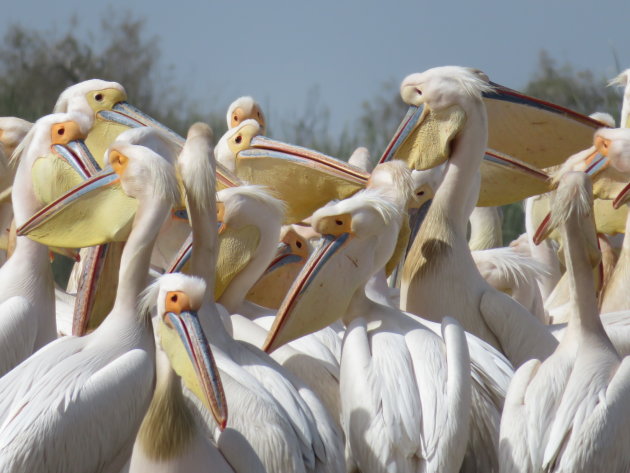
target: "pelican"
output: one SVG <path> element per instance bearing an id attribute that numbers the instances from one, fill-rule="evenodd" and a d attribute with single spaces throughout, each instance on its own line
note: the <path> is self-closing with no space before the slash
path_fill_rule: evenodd
<path id="1" fill-rule="evenodd" d="M 373 302 L 365 295 L 365 286 L 370 277 L 386 264 L 394 250 L 402 216 L 395 205 L 383 199 L 378 191 L 366 190 L 350 198 L 318 210 L 311 219 L 314 229 L 325 236 L 323 244 L 314 252 L 283 303 L 265 345 L 266 350 L 271 351 L 307 331 L 341 318 L 346 326 L 341 363 L 341 390 L 343 425 L 356 467 L 361 471 L 379 472 L 392 471 L 429 471 L 458 472 L 466 450 L 470 417 L 471 390 L 470 361 L 464 331 L 454 319 L 446 317 L 437 335 L 414 319 L 390 307 Z"/>
<path id="2" fill-rule="evenodd" d="M 499 423 L 504 399 L 513 371 L 510 364 L 501 353 L 472 334 L 466 333 L 467 342 L 470 353 L 472 384 L 472 406 L 469 439 L 463 471 L 498 471 L 498 459 L 496 453 L 498 443 Z M 432 197 L 443 170 L 436 168 L 426 171 L 410 171 L 403 161 L 396 160 L 379 164 L 373 171 L 368 184 L 368 188 L 376 191 L 402 211 L 408 206 L 411 210 L 418 205 L 422 209 Z M 375 279 L 385 271 L 381 270 L 369 280 L 365 291 L 367 296 L 375 302 L 397 309 L 397 305 L 391 303 L 385 291 L 375 286 Z M 403 313 L 431 330 L 437 335 L 441 335 L 441 328 L 439 324 L 425 320 L 413 314 Z M 401 252 L 401 243 L 406 240 L 399 235 L 395 250 L 386 266 L 397 260 L 396 252 Z"/>
<path id="3" fill-rule="evenodd" d="M 62 199 L 54 209 L 37 214 L 34 220 L 45 219 L 53 212 L 62 210 L 73 215 L 86 215 L 82 199 L 88 198 L 90 211 L 103 216 L 103 210 L 97 211 L 95 200 L 100 201 L 111 213 L 111 195 L 122 192 L 139 203 L 123 254 L 114 308 L 97 330 L 84 337 L 65 337 L 48 344 L 0 379 L 0 469 L 7 472 L 44 471 L 84 472 L 89 471 L 119 471 L 130 456 L 134 439 L 152 396 L 154 383 L 154 342 L 148 313 L 138 313 L 137 306 L 140 294 L 146 284 L 152 245 L 165 218 L 179 196 L 173 165 L 147 148 L 116 141 L 109 149 L 108 158 L 110 166 L 90 181 L 91 186 L 83 186 Z M 81 231 L 78 240 L 85 236 Z M 191 347 L 197 354 L 200 349 Z"/>
<path id="4" fill-rule="evenodd" d="M 13 217 L 13 209 L 10 201 L 12 186 L 18 162 L 13 165 L 9 165 L 9 158 L 12 156 L 15 149 L 26 135 L 31 128 L 33 124 L 25 120 L 15 117 L 0 117 L 0 250 L 0 265 L 5 263 L 9 248 L 13 248 L 15 243 L 11 234 L 11 228 Z"/>
<path id="5" fill-rule="evenodd" d="M 617 263 L 610 278 L 606 283 L 602 294 L 601 313 L 630 310 L 630 295 L 628 291 L 628 282 L 630 278 L 630 211 L 626 220 L 625 235 Z M 630 129 L 601 129 L 595 135 L 605 141 L 609 159 L 613 167 L 627 176 L 630 176 Z M 626 185 L 612 203 L 615 208 L 619 208 L 625 204 L 628 208 L 630 186 Z"/>
<path id="6" fill-rule="evenodd" d="M 326 471 L 341 472 L 344 468 L 341 434 L 335 427 L 325 408 L 313 392 L 264 353 L 252 345 L 234 340 L 227 332 L 217 306 L 212 299 L 213 293 L 207 290 L 206 299 L 199 311 L 200 322 L 210 342 L 220 371 L 231 412 L 227 427 L 238 431 L 246 438 L 268 471 Z M 178 163 L 186 191 L 187 206 L 193 229 L 192 253 L 189 265 L 191 273 L 204 279 L 209 288 L 215 287 L 215 269 L 220 272 L 221 263 L 216 264 L 217 236 L 212 162 L 211 130 L 206 126 L 200 124 L 191 127 L 186 144 L 178 159 Z M 177 355 L 182 349 L 172 345 L 167 351 L 176 372 L 182 376 L 199 412 L 203 415 L 205 410 L 199 404 L 195 382 L 190 382 L 190 361 L 182 363 Z M 217 214 L 230 212 L 227 202 L 223 210 L 219 206 Z M 270 248 L 276 247 L 277 232 Z M 218 194 L 221 201 L 224 195 L 230 188 Z M 276 221 L 279 230 L 281 217 Z"/>
<path id="7" fill-rule="evenodd" d="M 0 376 L 5 373 L 39 349 L 56 338 L 54 282 L 50 264 L 48 248 L 23 236 L 17 236 L 13 254 L 0 269 L 0 283 L 3 290 L 0 307 Z M 85 136 L 90 126 L 89 118 L 79 114 L 53 114 L 39 119 L 16 150 L 16 158 L 19 162 L 13 188 L 13 211 L 17 225 L 21 225 L 43 206 L 34 190 L 30 172 L 33 165 L 39 158 L 50 153 L 53 146 L 64 146 L 71 141 Z"/>
<path id="8" fill-rule="evenodd" d="M 240 125 L 244 120 L 252 119 L 259 123 L 260 129 L 260 133 L 264 135 L 266 134 L 266 123 L 264 115 L 260 106 L 251 96 L 242 96 L 232 102 L 228 108 L 226 119 L 228 129 L 234 128 Z"/>
<path id="9" fill-rule="evenodd" d="M 630 425 L 627 406 L 630 401 L 630 364 L 627 358 L 621 359 L 604 331 L 598 312 L 591 258 L 598 258 L 592 207 L 592 192 L 590 183 L 584 174 L 571 172 L 561 178 L 552 209 L 551 229 L 560 225 L 565 248 L 567 271 L 570 276 L 570 290 L 573 309 L 566 334 L 554 352 L 544 361 L 533 359 L 522 365 L 514 375 L 506 399 L 501 425 L 500 458 L 502 472 L 565 471 L 597 471 L 626 472 L 630 467 L 630 454 L 624 440 L 630 433 Z"/>
<path id="10" fill-rule="evenodd" d="M 161 347 L 162 339 L 166 344 L 172 337 L 179 337 L 178 331 L 189 330 L 207 343 L 197 320 L 197 313 L 203 302 L 206 290 L 205 282 L 201 279 L 174 273 L 161 276 L 145 294 L 145 300 L 153 306 L 157 301 L 156 388 L 150 406 L 138 432 L 130 462 L 129 473 L 180 473 L 202 473 L 210 471 L 219 473 L 264 472 L 262 465 L 247 443 L 243 441 L 237 441 L 238 436 L 225 432 L 221 433 L 222 444 L 218 446 L 205 435 L 205 426 L 198 424 L 203 420 L 194 417 L 194 412 L 188 405 L 183 395 L 180 379 L 172 369 L 168 357 Z M 221 384 L 216 382 L 217 398 L 225 400 Z M 206 401 L 210 405 L 214 400 L 210 396 Z M 213 365 L 213 372 L 219 371 Z M 229 437 L 230 443 L 224 440 Z"/>
<path id="11" fill-rule="evenodd" d="M 448 162 L 443 181 L 434 198 L 422 226 L 413 243 L 404 265 L 401 287 L 401 308 L 438 322 L 446 315 L 457 317 L 468 332 L 473 333 L 505 353 L 515 367 L 534 356 L 544 357 L 550 354 L 556 346 L 556 341 L 543 325 L 518 303 L 490 286 L 481 276 L 475 265 L 466 241 L 466 226 L 479 191 L 479 167 L 487 144 L 487 119 L 481 92 L 492 90 L 483 73 L 466 68 L 451 66 L 437 68 L 408 76 L 401 85 L 401 95 L 406 103 L 417 106 L 424 105 L 424 111 L 417 126 L 422 130 L 423 122 L 431 123 L 430 117 L 434 115 L 442 120 L 452 120 L 456 131 L 450 130 L 450 135 L 457 137 L 445 145 L 446 153 L 436 163 Z M 433 154 L 423 154 L 420 158 L 429 160 L 422 166 L 433 167 L 436 162 Z"/>

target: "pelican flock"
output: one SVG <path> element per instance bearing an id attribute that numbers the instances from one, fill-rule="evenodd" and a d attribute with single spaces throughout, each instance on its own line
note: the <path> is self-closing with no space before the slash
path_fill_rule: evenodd
<path id="1" fill-rule="evenodd" d="M 40 472 L 190 472 L 473 473 L 630 471 L 630 241 L 625 236 L 630 229 L 630 69 L 610 82 L 625 89 L 619 129 L 606 114 L 583 115 L 496 84 L 482 70 L 447 65 L 410 74 L 401 81 L 400 97 L 410 107 L 380 158 L 361 146 L 346 161 L 268 137 L 264 108 L 249 95 L 236 99 L 226 111 L 227 132 L 216 140 L 208 124 L 192 123 L 185 139 L 130 104 L 123 85 L 94 78 L 63 90 L 52 113 L 31 123 L 16 117 L 0 117 L 0 343 L 0 472 Z M 523 201 L 526 233 L 512 242 L 504 242 L 500 206 Z M 69 281 L 55 281 L 50 263 L 52 253 L 76 258 Z"/>

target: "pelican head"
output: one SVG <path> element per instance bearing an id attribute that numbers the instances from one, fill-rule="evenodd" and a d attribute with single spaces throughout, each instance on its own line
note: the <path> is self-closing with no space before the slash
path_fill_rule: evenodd
<path id="1" fill-rule="evenodd" d="M 123 86 L 115 82 L 109 82 L 98 79 L 91 79 L 72 86 L 65 90 L 60 96 L 54 110 L 80 110 L 94 117 L 94 126 L 86 140 L 86 144 L 98 162 L 101 169 L 106 163 L 101 161 L 104 151 L 117 137 L 121 133 L 130 128 L 151 127 L 159 129 L 181 148 L 184 140 L 176 133 L 127 102 L 127 95 Z"/>
<path id="2" fill-rule="evenodd" d="M 261 133 L 261 127 L 257 121 L 252 119 L 246 119 L 236 126 L 227 130 L 225 134 L 220 139 L 215 148 L 215 159 L 230 171 L 236 173 L 236 157 L 239 152 L 250 147 L 251 142 L 253 138 Z"/>
<path id="3" fill-rule="evenodd" d="M 13 190 L 14 197 L 13 202 L 16 222 L 19 226 L 25 221 L 37 210 L 48 203 L 44 196 L 46 192 L 39 192 L 37 176 L 33 172 L 33 167 L 40 158 L 48 156 L 55 150 L 61 150 L 68 151 L 67 146 L 71 142 L 85 138 L 91 126 L 91 118 L 81 113 L 58 113 L 45 116 L 39 119 L 30 129 L 26 135 L 16 148 L 12 156 L 12 161 L 18 163 Z M 48 177 L 47 186 L 53 186 L 57 183 L 50 182 Z"/>
<path id="4" fill-rule="evenodd" d="M 456 66 L 447 66 L 430 69 L 424 72 L 411 74 L 402 81 L 400 92 L 403 101 L 411 107 L 381 158 L 380 163 L 393 159 L 404 159 L 412 169 L 418 170 L 431 168 L 449 159 L 451 143 L 465 125 L 467 109 L 471 100 L 481 102 L 483 93 L 493 91 L 488 78 L 483 72 L 475 69 Z"/>
<path id="5" fill-rule="evenodd" d="M 613 201 L 613 207 L 616 209 L 627 203 L 630 198 L 630 185 L 628 183 L 630 172 L 630 128 L 620 128 L 616 129 L 601 129 L 596 132 L 595 137 L 596 143 L 606 155 L 611 165 L 617 172 L 621 174 L 622 181 L 626 185 L 618 192 Z"/>
<path id="6" fill-rule="evenodd" d="M 0 117 L 0 144 L 2 150 L 7 157 L 10 157 L 13 153 L 15 149 L 27 134 L 33 125 L 33 124 L 25 120 L 15 117 Z"/>
<path id="7" fill-rule="evenodd" d="M 178 165 L 182 179 L 186 184 L 186 194 L 187 199 L 195 199 L 195 202 L 203 208 L 205 208 L 214 201 L 215 186 L 215 160 L 206 158 L 212 156 L 214 135 L 212 129 L 205 123 L 198 122 L 192 125 L 189 129 L 185 145 L 177 159 Z"/>
<path id="8" fill-rule="evenodd" d="M 350 198 L 319 209 L 312 217 L 312 227 L 323 235 L 320 247 L 314 251 L 291 287 L 280 308 L 263 348 L 269 352 L 290 341 L 323 328 L 342 317 L 346 312 L 354 295 L 368 280 L 373 274 L 385 266 L 394 251 L 402 216 L 398 208 L 373 190 L 365 190 Z"/>
<path id="9" fill-rule="evenodd" d="M 595 221 L 593 211 L 593 189 L 591 180 L 586 173 L 573 171 L 565 173 L 561 178 L 557 188 L 552 195 L 550 219 L 539 226 L 534 237 L 535 244 L 539 243 L 557 229 L 570 220 L 579 222 L 578 228 L 587 244 L 592 267 L 596 267 L 601 259 L 597 237 Z"/>
<path id="10" fill-rule="evenodd" d="M 232 102 L 228 108 L 227 115 L 226 117 L 228 129 L 236 128 L 246 120 L 251 119 L 255 120 L 260 126 L 260 134 L 266 135 L 266 123 L 264 115 L 259 104 L 250 96 L 242 96 Z"/>
<path id="11" fill-rule="evenodd" d="M 224 429 L 227 422 L 227 405 L 219 374 L 210 346 L 198 318 L 198 312 L 205 300 L 206 285 L 203 279 L 184 275 L 179 273 L 172 273 L 161 276 L 148 291 L 145 297 L 153 300 L 157 297 L 158 332 L 160 344 L 169 357 L 175 369 L 179 368 L 178 351 L 178 346 L 183 345 L 194 368 L 196 380 L 192 385 L 198 387 L 202 395 L 198 397 L 205 400 L 205 404 L 212 413 L 220 428 Z M 181 373 L 183 377 L 191 373 Z"/>
<path id="12" fill-rule="evenodd" d="M 54 107 L 54 112 L 65 112 L 73 110 L 78 110 L 84 113 L 95 117 L 98 112 L 105 110 L 111 110 L 117 103 L 127 100 L 127 95 L 123 86 L 116 82 L 110 82 L 98 79 L 90 79 L 66 88 L 60 95 Z"/>

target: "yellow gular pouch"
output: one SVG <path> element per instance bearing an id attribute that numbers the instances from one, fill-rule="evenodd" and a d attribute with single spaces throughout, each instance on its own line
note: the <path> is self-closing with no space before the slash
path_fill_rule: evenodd
<path id="1" fill-rule="evenodd" d="M 69 164 L 54 153 L 51 153 L 37 159 L 33 164 L 31 171 L 34 192 L 39 201 L 45 205 L 49 204 L 69 191 L 85 181 Z"/>
<path id="2" fill-rule="evenodd" d="M 449 158 L 451 149 L 450 143 L 462 129 L 466 122 L 466 115 L 463 109 L 456 105 L 437 111 L 433 111 L 425 107 L 416 129 L 408 136 L 395 153 L 394 159 L 400 159 L 406 162 L 411 169 L 420 170 L 430 169 L 443 163 Z"/>
<path id="3" fill-rule="evenodd" d="M 614 235 L 625 232 L 625 228 L 628 214 L 628 209 L 625 205 L 615 210 L 611 200 L 604 200 L 596 198 L 594 201 L 594 210 L 596 226 L 598 232 L 610 235 Z"/>
<path id="4" fill-rule="evenodd" d="M 365 187 L 365 182 L 348 178 L 343 175 L 321 167 L 300 162 L 271 157 L 259 156 L 253 157 L 245 156 L 238 154 L 236 164 L 236 174 L 242 180 L 251 184 L 263 185 L 273 190 L 273 195 L 287 203 L 287 210 L 284 223 L 288 224 L 300 222 L 311 215 L 318 209 L 332 200 L 341 200 L 346 199 Z"/>
<path id="5" fill-rule="evenodd" d="M 608 166 L 593 179 L 593 194 L 595 198 L 603 199 L 612 201 L 621 192 L 628 182 L 628 180 L 626 176 L 611 166 Z"/>
<path id="6" fill-rule="evenodd" d="M 25 234 L 33 240 L 49 246 L 54 246 L 64 248 L 79 248 L 98 245 L 115 241 L 125 241 L 130 233 L 133 221 L 138 205 L 138 201 L 124 193 L 118 181 L 110 185 L 84 195 L 37 225 L 29 229 Z"/>
<path id="7" fill-rule="evenodd" d="M 98 163 L 102 170 L 105 167 L 104 156 L 107 149 L 121 133 L 129 129 L 127 126 L 106 120 L 98 115 L 97 115 L 93 126 L 85 140 L 85 144 Z"/>
<path id="8" fill-rule="evenodd" d="M 260 230 L 255 225 L 248 225 L 238 229 L 232 229 L 226 226 L 219 236 L 219 250 L 216 269 L 215 294 L 215 301 L 220 298 L 234 277 L 250 262 L 258 247 L 260 239 Z"/>
<path id="9" fill-rule="evenodd" d="M 158 334 L 162 348 L 167 355 L 173 369 L 184 382 L 187 388 L 194 393 L 197 398 L 202 401 L 208 410 L 211 411 L 211 407 L 209 406 L 195 369 L 185 348 L 176 330 L 167 326 L 161 319 L 158 325 Z"/>

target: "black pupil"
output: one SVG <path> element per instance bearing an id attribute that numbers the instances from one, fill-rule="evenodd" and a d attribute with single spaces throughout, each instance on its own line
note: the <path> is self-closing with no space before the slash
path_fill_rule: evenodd
<path id="1" fill-rule="evenodd" d="M 178 297 L 176 296 L 178 295 L 175 295 L 171 296 L 171 301 L 173 302 L 177 302 Z"/>
<path id="2" fill-rule="evenodd" d="M 60 135 L 63 135 L 65 131 L 65 129 L 63 128 L 59 128 L 57 132 L 59 136 Z"/>
<path id="3" fill-rule="evenodd" d="M 101 101 L 103 99 L 103 95 L 101 94 L 97 94 L 95 97 L 95 98 L 97 101 Z"/>
<path id="4" fill-rule="evenodd" d="M 297 241 L 296 244 L 297 247 L 300 248 L 302 247 L 302 243 L 299 241 Z"/>
<path id="5" fill-rule="evenodd" d="M 234 115 L 234 120 L 237 121 L 239 120 L 237 119 L 239 119 L 237 115 Z"/>
<path id="6" fill-rule="evenodd" d="M 422 95 L 422 91 L 416 88 L 417 89 L 415 89 L 418 94 L 421 95 Z"/>
<path id="7" fill-rule="evenodd" d="M 343 221 L 341 220 L 335 220 L 335 223 L 338 225 L 342 225 L 343 223 Z"/>
<path id="8" fill-rule="evenodd" d="M 239 134 L 239 136 L 237 136 L 235 141 L 236 141 L 237 144 L 240 144 L 242 140 L 242 138 Z"/>
<path id="9" fill-rule="evenodd" d="M 424 191 L 420 191 L 416 194 L 419 196 L 425 195 L 424 194 L 425 192 Z"/>

